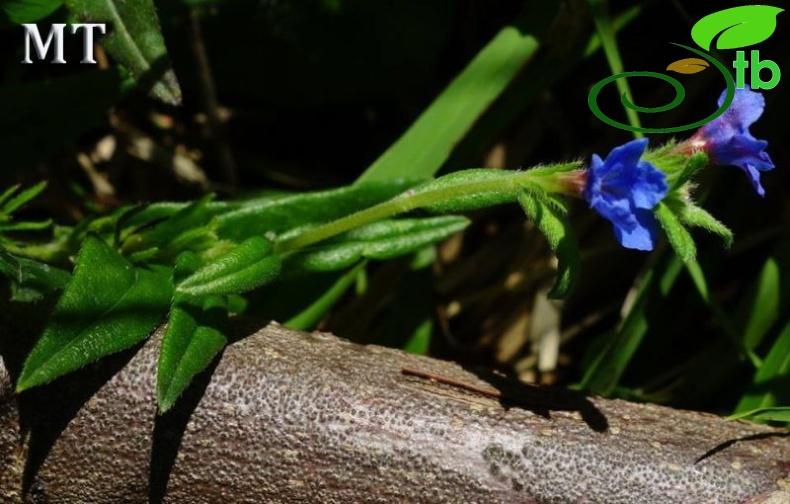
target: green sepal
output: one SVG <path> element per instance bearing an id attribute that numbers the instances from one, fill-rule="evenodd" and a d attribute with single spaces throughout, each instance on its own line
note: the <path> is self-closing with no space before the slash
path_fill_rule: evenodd
<path id="1" fill-rule="evenodd" d="M 657 218 L 665 232 L 669 242 L 680 258 L 685 262 L 691 261 L 696 258 L 696 246 L 692 237 L 677 215 L 675 205 L 671 206 L 665 202 L 661 202 L 654 211 Z"/>

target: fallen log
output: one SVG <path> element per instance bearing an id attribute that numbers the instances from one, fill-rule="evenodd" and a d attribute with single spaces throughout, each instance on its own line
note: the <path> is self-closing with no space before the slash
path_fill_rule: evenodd
<path id="1" fill-rule="evenodd" d="M 784 431 L 739 421 L 727 422 L 712 415 L 589 397 L 563 390 L 538 388 L 505 381 L 497 375 L 466 371 L 457 365 L 375 346 L 359 346 L 322 333 L 306 334 L 247 320 L 236 320 L 233 331 L 237 339 L 167 415 L 157 417 L 154 394 L 158 333 L 146 344 L 46 386 L 15 396 L 9 383 L 17 376 L 24 346 L 2 337 L 5 366 L 0 366 L 0 498 L 2 502 L 91 503 L 432 503 L 771 504 L 790 502 L 783 489 L 790 470 L 790 440 Z"/>

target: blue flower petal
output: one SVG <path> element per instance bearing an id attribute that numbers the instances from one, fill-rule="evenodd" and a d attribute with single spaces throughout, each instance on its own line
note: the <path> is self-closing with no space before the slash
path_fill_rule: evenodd
<path id="1" fill-rule="evenodd" d="M 656 219 L 653 213 L 649 210 L 636 210 L 634 213 L 638 225 L 632 229 L 627 231 L 620 227 L 615 227 L 615 234 L 618 241 L 621 245 L 627 248 L 645 251 L 649 251 L 653 249 L 657 238 L 657 231 L 658 227 Z"/>
<path id="2" fill-rule="evenodd" d="M 764 196 L 765 192 L 760 183 L 760 171 L 767 171 L 773 169 L 774 165 L 766 151 L 769 142 L 756 139 L 748 129 L 763 113 L 765 106 L 765 98 L 759 93 L 745 87 L 744 89 L 736 89 L 734 99 L 731 105 L 723 115 L 702 127 L 692 139 L 692 143 L 702 146 L 716 164 L 737 166 L 746 172 L 759 195 Z M 723 105 L 726 91 L 719 98 L 719 106 Z"/>
<path id="3" fill-rule="evenodd" d="M 647 139 L 639 139 L 627 143 L 612 150 L 604 162 L 598 155 L 593 155 L 583 195 L 593 208 L 613 223 L 617 239 L 624 247 L 641 250 L 652 250 L 655 240 L 657 225 L 651 210 L 664 198 L 668 190 L 665 174 L 648 162 L 640 160 L 648 144 Z"/>

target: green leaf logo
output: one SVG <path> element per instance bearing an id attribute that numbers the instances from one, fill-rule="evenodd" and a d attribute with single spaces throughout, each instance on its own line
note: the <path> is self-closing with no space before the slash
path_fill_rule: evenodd
<path id="1" fill-rule="evenodd" d="M 776 28 L 776 16 L 785 9 L 762 5 L 750 5 L 727 9 L 708 15 L 695 24 L 691 32 L 692 40 L 708 52 L 715 37 L 720 34 L 716 47 L 721 50 L 742 48 L 757 44 L 766 40 L 772 35 Z"/>

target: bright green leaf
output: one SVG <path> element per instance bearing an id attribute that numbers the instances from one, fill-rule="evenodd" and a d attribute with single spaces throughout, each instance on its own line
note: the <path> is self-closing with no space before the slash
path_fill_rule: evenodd
<path id="1" fill-rule="evenodd" d="M 216 356 L 227 345 L 227 339 L 223 333 L 228 313 L 225 299 L 218 296 L 210 296 L 204 299 L 181 295 L 173 307 L 162 343 L 159 359 L 157 382 L 157 396 L 160 414 L 168 411 L 189 385 L 194 377 L 208 367 Z"/>
<path id="2" fill-rule="evenodd" d="M 268 283 L 279 275 L 281 264 L 280 258 L 273 254 L 272 244 L 265 238 L 255 236 L 246 240 L 233 249 L 204 266 L 181 282 L 177 287 L 177 291 L 195 296 L 212 294 L 221 295 L 236 294 L 247 291 Z"/>
<path id="3" fill-rule="evenodd" d="M 17 385 L 17 390 L 22 391 L 48 382 L 106 356 L 128 348 L 144 339 L 161 319 L 170 303 L 173 291 L 169 272 L 165 268 L 148 270 L 136 268 L 101 240 L 93 236 L 88 236 L 82 246 L 72 279 L 61 296 L 43 333 L 28 357 Z"/>
<path id="4" fill-rule="evenodd" d="M 2 213 L 8 214 L 12 213 L 39 195 L 46 187 L 47 183 L 43 181 L 25 190 L 9 199 L 3 204 Z"/>
<path id="5" fill-rule="evenodd" d="M 790 422 L 790 407 L 767 407 L 741 412 L 727 417 L 727 420 L 733 420 L 748 419 L 756 421 L 767 421 Z"/>
<path id="6" fill-rule="evenodd" d="M 108 34 L 99 41 L 115 59 L 131 73 L 139 84 L 151 87 L 151 93 L 162 101 L 175 106 L 181 102 L 181 91 L 167 56 L 167 52 L 154 5 L 152 0 L 66 0 L 66 5 L 70 12 L 83 22 L 96 23 L 106 23 Z"/>
<path id="7" fill-rule="evenodd" d="M 572 292 L 578 278 L 581 262 L 578 244 L 570 222 L 568 218 L 568 212 L 565 203 L 557 197 L 539 193 L 523 192 L 517 198 L 528 217 L 546 237 L 551 248 L 555 253 L 558 259 L 558 267 L 557 278 L 554 286 L 548 294 L 550 298 L 565 298 Z"/>
<path id="8" fill-rule="evenodd" d="M 359 179 L 358 183 L 402 177 L 428 177 L 436 174 L 459 141 L 465 136 L 472 125 L 504 90 L 538 48 L 538 40 L 530 33 L 523 33 L 515 27 L 506 27 L 479 53 L 417 120 L 406 133 L 369 167 Z"/>
<path id="9" fill-rule="evenodd" d="M 700 47 L 710 52 L 712 41 L 720 34 L 716 47 L 721 50 L 744 48 L 765 41 L 774 33 L 777 24 L 776 17 L 785 9 L 764 5 L 746 5 L 722 10 L 704 17 L 693 26 L 691 33 L 692 38 Z"/>

